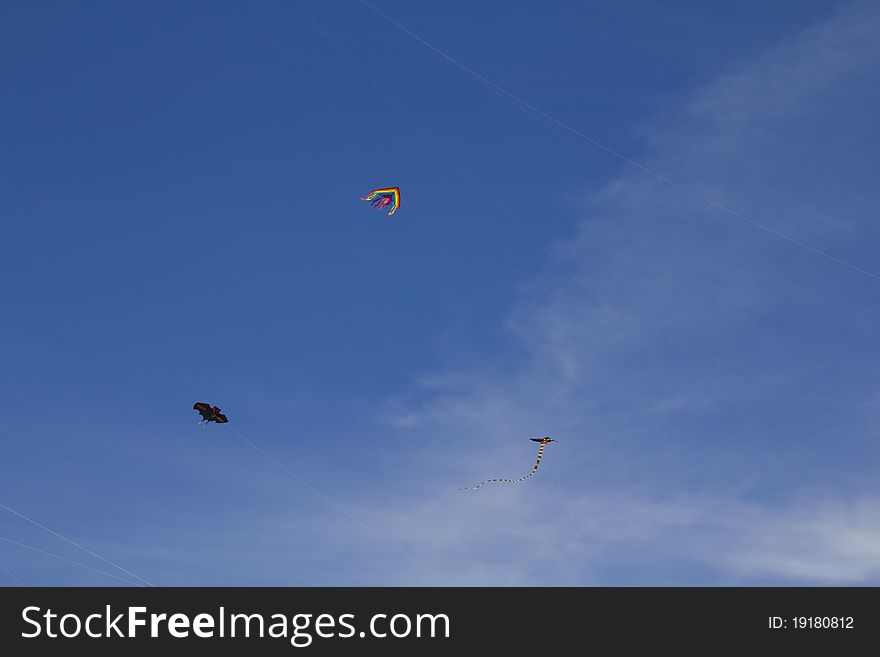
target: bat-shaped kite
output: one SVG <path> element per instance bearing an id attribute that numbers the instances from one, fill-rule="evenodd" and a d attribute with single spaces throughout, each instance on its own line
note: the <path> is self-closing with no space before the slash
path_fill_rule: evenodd
<path id="1" fill-rule="evenodd" d="M 204 426 L 211 422 L 222 423 L 227 423 L 228 421 L 226 415 L 222 414 L 220 408 L 216 406 L 212 406 L 206 403 L 200 402 L 196 402 L 193 407 L 202 417 L 199 424 L 205 423 Z"/>
<path id="2" fill-rule="evenodd" d="M 372 202 L 372 205 L 378 209 L 382 209 L 390 205 L 392 209 L 388 212 L 388 216 L 393 215 L 396 210 L 400 207 L 400 191 L 398 187 L 378 189 L 372 191 L 366 196 L 361 198 L 361 200 L 367 200 Z"/>
<path id="3" fill-rule="evenodd" d="M 542 459 L 544 447 L 551 442 L 558 442 L 548 436 L 541 438 L 533 438 L 529 439 L 540 444 L 537 456 L 537 460 L 531 472 L 517 479 L 509 479 L 499 478 L 486 480 L 474 486 L 461 488 L 458 490 L 475 490 L 489 483 L 521 483 L 535 474 Z"/>

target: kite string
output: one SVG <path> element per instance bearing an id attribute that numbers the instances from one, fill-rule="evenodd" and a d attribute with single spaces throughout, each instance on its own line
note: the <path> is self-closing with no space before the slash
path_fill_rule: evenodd
<path id="1" fill-rule="evenodd" d="M 880 279 L 877 275 L 823 252 L 727 208 L 628 158 L 580 132 L 498 86 L 431 44 L 365 0 L 358 0 L 390 23 L 437 53 L 499 93 L 527 115 L 562 139 L 610 170 L 610 165 L 587 150 L 580 144 L 523 109 L 524 105 L 556 125 L 591 142 L 624 161 L 722 210 L 818 254 L 872 277 Z M 359 70 L 363 72 L 374 86 L 378 89 L 440 150 L 497 206 L 529 235 L 572 280 L 590 294 L 594 299 L 614 316 L 621 320 L 620 315 L 596 296 L 583 281 L 566 267 L 535 237 L 484 186 L 447 151 L 403 108 L 395 101 L 385 89 L 356 62 L 316 20 L 309 15 L 312 20 Z M 807 293 L 797 289 L 798 293 L 863 335 L 866 333 Z M 684 345 L 678 345 L 686 351 L 730 367 L 728 363 L 714 356 L 705 354 Z M 639 191 L 650 196 L 663 207 L 668 206 L 654 193 L 639 187 Z M 760 268 L 773 277 L 764 267 Z"/>
<path id="2" fill-rule="evenodd" d="M 0 569 L 4 570 L 16 583 L 17 581 L 18 586 L 23 587 L 25 586 L 21 579 L 17 576 L 10 570 L 0 561 Z"/>
<path id="3" fill-rule="evenodd" d="M 598 586 L 587 558 L 587 552 L 583 542 L 573 514 L 569 504 L 567 496 L 555 463 L 552 464 L 555 475 L 561 496 L 569 518 L 571 526 L 582 552 L 583 561 L 592 582 L 593 586 Z"/>
<path id="4" fill-rule="evenodd" d="M 307 16 L 330 41 L 370 82 L 395 107 L 444 155 L 508 218 L 522 230 L 572 281 L 593 298 L 598 305 L 617 320 L 625 323 L 624 317 L 620 313 L 597 297 L 587 283 L 572 271 L 540 240 L 496 197 L 413 117 L 314 17 L 304 9 L 298 1 L 293 1 L 303 14 Z M 714 362 L 727 365 L 724 361 L 715 357 L 708 356 L 685 345 L 677 345 L 683 350 L 702 357 L 706 357 Z M 647 348 L 663 359 L 662 354 L 650 344 L 645 344 Z"/>
<path id="5" fill-rule="evenodd" d="M 331 42 L 367 79 L 370 83 L 422 133 L 424 137 L 446 157 L 485 195 L 514 223 L 552 259 L 557 265 L 571 276 L 574 276 L 539 239 L 520 221 L 467 169 L 403 107 L 331 34 L 322 24 L 303 8 L 298 1 L 294 0 L 294 4 L 306 15 Z"/>
<path id="6" fill-rule="evenodd" d="M 863 336 L 869 338 L 877 337 L 872 333 L 865 330 L 846 317 L 830 307 L 826 303 L 804 290 L 795 283 L 776 272 L 773 272 L 751 259 L 749 266 L 760 271 L 769 278 L 777 280 L 790 288 L 798 295 L 806 299 L 820 310 L 827 313 L 846 326 Z M 475 245 L 446 227 L 432 221 L 432 225 L 451 236 L 466 246 L 500 261 L 498 254 L 492 253 L 484 248 Z M 587 150 L 582 145 L 550 126 L 541 123 L 549 130 L 588 156 L 594 159 L 608 170 L 613 169 L 610 165 Z M 635 187 L 636 191 L 650 198 L 670 213 L 687 216 L 671 208 L 653 190 L 640 185 Z M 685 348 L 685 350 L 704 357 L 734 369 L 738 368 L 710 354 L 705 354 L 691 348 Z M 720 240 L 728 252 L 742 256 L 742 251 L 735 246 L 728 240 Z M 511 266 L 520 273 L 525 274 L 524 270 L 515 266 Z M 422 213 L 421 217 L 431 219 L 429 215 Z M 413 202 L 409 200 L 408 205 L 415 206 Z M 574 281 L 580 284 L 579 280 Z"/>
<path id="7" fill-rule="evenodd" d="M 19 517 L 70 544 L 84 551 L 94 557 L 114 567 L 146 585 L 153 587 L 152 583 L 106 558 L 83 546 L 21 513 L 4 504 L 0 503 L 1 508 Z"/>
<path id="8" fill-rule="evenodd" d="M 447 583 L 444 577 L 410 554 L 401 547 L 346 510 L 330 498 L 313 487 L 301 477 L 286 467 L 279 461 L 250 440 L 233 427 L 227 423 L 229 429 L 244 442 L 281 470 L 294 479 L 307 489 L 348 518 L 365 529 L 384 543 L 395 550 L 439 580 Z"/>
<path id="9" fill-rule="evenodd" d="M 78 566 L 109 577 L 120 580 L 120 581 L 137 586 L 140 586 L 136 581 L 105 571 L 101 570 L 80 562 L 28 545 L 15 541 L 6 537 L 0 536 L 0 540 L 37 553 Z"/>
<path id="10" fill-rule="evenodd" d="M 544 127 L 609 169 L 610 165 L 567 136 L 524 110 L 522 106 L 528 106 L 534 111 L 567 130 L 599 145 L 610 153 L 637 167 L 644 169 L 659 179 L 674 185 L 678 184 L 608 148 L 542 111 L 500 88 L 423 39 L 367 2 L 360 0 L 363 4 L 392 24 L 497 91 L 509 100 L 514 99 L 520 104 L 512 103 Z M 536 238 L 468 171 L 444 148 L 346 51 L 326 29 L 297 2 L 295 2 L 300 10 L 309 18 L 361 73 L 439 149 L 511 219 L 549 255 L 551 259 L 577 283 L 586 289 L 586 285 L 570 271 Z M 799 244 L 810 250 L 876 278 L 877 276 L 827 254 L 753 221 L 746 217 L 739 216 L 784 238 Z M 736 213 L 684 187 L 687 192 L 736 216 Z M 710 360 L 727 365 L 720 359 L 709 355 Z M 700 352 L 684 347 L 686 351 L 703 356 Z M 822 304 L 812 297 L 807 298 L 821 306 Z M 838 314 L 832 313 L 839 319 L 844 320 Z M 613 315 L 620 317 L 615 311 L 611 311 Z M 455 236 L 460 241 L 465 242 L 462 238 Z M 606 309 L 611 310 L 606 304 Z"/>
<path id="11" fill-rule="evenodd" d="M 203 529 L 208 522 L 200 521 L 193 522 L 192 518 L 185 517 L 168 508 L 163 504 L 103 477 L 75 462 L 65 457 L 59 455 L 34 442 L 0 427 L 0 431 L 12 438 L 33 448 L 65 464 L 110 487 L 155 507 L 168 516 L 184 523 L 193 531 Z M 239 553 L 247 555 L 257 560 L 261 559 L 256 553 L 242 548 L 222 535 L 213 535 L 211 540 L 222 542 L 236 549 Z M 292 571 L 280 567 L 273 561 L 272 565 L 278 572 L 288 576 L 293 575 Z M 95 570 L 100 573 L 115 577 L 103 571 Z M 199 425 L 203 427 L 208 426 L 200 421 Z M 77 565 L 84 565 L 77 562 L 71 562 Z M 123 581 L 134 583 L 128 580 L 124 579 Z"/>
<path id="12" fill-rule="evenodd" d="M 283 471 L 350 519 L 366 529 L 375 536 L 441 581 L 446 581 L 442 576 L 411 555 L 402 548 L 383 536 L 371 527 L 351 514 L 325 495 L 313 487 L 230 425 L 226 424 L 227 428 L 234 432 L 239 438 Z M 149 582 L 109 560 L 95 553 L 52 530 L 4 505 L 0 503 L 0 508 L 3 508 L 69 543 L 149 585 L 154 586 Z M 5 433 L 79 469 L 105 483 L 133 495 L 137 495 L 100 477 L 72 462 L 57 456 L 47 450 L 4 429 L 0 429 Z"/>
<path id="13" fill-rule="evenodd" d="M 810 245 L 754 219 L 727 207 L 694 190 L 663 175 L 653 169 L 630 158 L 563 122 L 484 77 L 427 41 L 381 11 L 366 0 L 358 0 L 365 6 L 405 33 L 429 48 L 509 101 L 531 118 L 536 118 L 523 108 L 528 109 L 626 163 L 659 180 L 731 216 L 836 263 L 880 281 L 879 275 Z"/>

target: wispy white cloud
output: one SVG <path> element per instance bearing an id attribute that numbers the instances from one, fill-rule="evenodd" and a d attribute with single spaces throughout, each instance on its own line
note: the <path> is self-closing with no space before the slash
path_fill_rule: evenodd
<path id="1" fill-rule="evenodd" d="M 859 583 L 878 578 L 880 490 L 851 472 L 878 459 L 877 450 L 865 444 L 865 409 L 876 403 L 876 388 L 858 369 L 861 333 L 852 327 L 879 318 L 858 304 L 842 307 L 847 293 L 872 294 L 863 279 L 636 172 L 627 171 L 583 201 L 585 216 L 574 238 L 553 248 L 579 281 L 552 270 L 526 290 L 506 321 L 514 362 L 501 373 L 480 366 L 426 376 L 418 388 L 388 403 L 384 418 L 389 426 L 419 437 L 420 447 L 407 450 L 401 499 L 364 502 L 358 511 L 458 584 L 587 584 L 591 568 L 599 583 Z M 878 251 L 865 241 L 878 231 L 865 221 L 876 217 L 880 197 L 866 182 L 865 138 L 877 139 L 871 102 L 877 101 L 880 13 L 871 5 L 855 5 L 831 21 L 804 32 L 724 74 L 682 104 L 679 113 L 651 124 L 645 161 L 656 170 L 769 225 L 861 262 Z M 524 438 L 548 432 L 557 436 L 538 477 L 523 486 L 457 494 L 452 488 L 492 476 L 512 476 L 528 470 L 533 452 Z M 574 521 L 564 508 L 563 484 Z M 423 573 L 404 580 L 427 583 Z"/>

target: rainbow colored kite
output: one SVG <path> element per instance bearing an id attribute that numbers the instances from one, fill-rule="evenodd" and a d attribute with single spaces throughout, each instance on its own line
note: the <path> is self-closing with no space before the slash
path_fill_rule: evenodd
<path id="1" fill-rule="evenodd" d="M 382 209 L 390 205 L 392 209 L 388 212 L 388 216 L 393 215 L 396 210 L 400 207 L 400 191 L 398 187 L 391 187 L 393 188 L 378 189 L 371 191 L 366 197 L 362 197 L 361 200 L 367 200 L 372 202 L 372 205 L 378 209 Z"/>

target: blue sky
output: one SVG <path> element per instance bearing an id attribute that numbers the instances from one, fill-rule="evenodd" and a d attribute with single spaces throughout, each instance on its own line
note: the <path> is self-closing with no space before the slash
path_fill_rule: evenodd
<path id="1" fill-rule="evenodd" d="M 291 3 L 4 3 L 0 9 L 0 410 L 0 585 L 114 585 L 136 576 L 160 585 L 876 585 L 880 579 L 878 308 L 880 281 L 749 224 L 518 108 L 359 2 L 301 3 L 337 44 Z M 376 0 L 377 8 L 460 62 L 561 122 L 738 214 L 878 275 L 878 12 L 870 3 L 536 2 L 412 3 Z M 456 491 L 483 478 L 520 476 L 534 463 L 533 435 L 555 435 L 537 476 L 520 486 Z M 392 220 L 358 199 L 371 188 L 400 185 L 404 204 Z M 219 403 L 232 425 L 196 427 L 195 400 Z"/>

